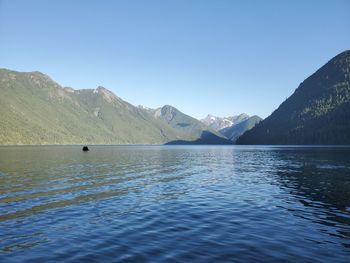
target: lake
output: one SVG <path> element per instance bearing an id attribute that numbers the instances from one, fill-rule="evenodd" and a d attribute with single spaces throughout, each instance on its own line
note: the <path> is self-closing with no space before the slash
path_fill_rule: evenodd
<path id="1" fill-rule="evenodd" d="M 291 261 L 306 262 L 350 262 L 350 148 L 342 147 L 216 146 L 91 146 L 89 152 L 82 152 L 80 146 L 25 146 L 21 147 L 0 147 L 0 262 L 7 262 L 178 262 L 260 262 Z"/>

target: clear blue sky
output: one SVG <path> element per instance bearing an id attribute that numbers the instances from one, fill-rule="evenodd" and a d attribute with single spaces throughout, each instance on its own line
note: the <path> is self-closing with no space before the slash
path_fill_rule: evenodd
<path id="1" fill-rule="evenodd" d="M 335 55 L 350 48 L 350 1 L 331 0 L 269 1 L 200 0 L 124 1 L 36 1 L 0 0 L 0 67 L 21 71 L 31 71 L 38 70 L 49 75 L 61 85 L 76 88 L 94 88 L 101 85 L 111 90 L 123 99 L 135 105 L 141 104 L 153 108 L 169 104 L 194 117 L 201 118 L 210 113 L 221 116 L 227 116 L 243 112 L 267 117 L 306 78 Z"/>

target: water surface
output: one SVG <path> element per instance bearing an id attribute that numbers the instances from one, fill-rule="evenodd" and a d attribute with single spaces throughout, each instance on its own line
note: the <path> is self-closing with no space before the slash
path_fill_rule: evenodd
<path id="1" fill-rule="evenodd" d="M 41 262 L 45 261 L 88 262 L 228 262 L 270 262 L 283 260 L 305 262 L 350 262 L 350 148 L 318 147 L 220 146 L 92 146 L 86 154 L 77 146 L 48 146 L 44 147 L 0 147 L 0 262 Z"/>

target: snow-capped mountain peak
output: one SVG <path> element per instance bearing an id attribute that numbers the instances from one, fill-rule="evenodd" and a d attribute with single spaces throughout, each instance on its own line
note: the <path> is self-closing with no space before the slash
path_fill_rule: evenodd
<path id="1" fill-rule="evenodd" d="M 249 115 L 243 113 L 238 115 L 226 117 L 220 117 L 209 114 L 203 119 L 201 119 L 201 121 L 213 129 L 218 131 L 224 128 L 230 127 L 233 125 L 235 125 L 249 118 Z"/>

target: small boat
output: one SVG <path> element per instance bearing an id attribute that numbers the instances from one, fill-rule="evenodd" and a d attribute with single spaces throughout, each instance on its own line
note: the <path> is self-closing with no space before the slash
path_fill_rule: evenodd
<path id="1" fill-rule="evenodd" d="M 86 152 L 89 151 L 89 148 L 86 146 L 85 145 L 82 149 L 82 151 Z"/>

